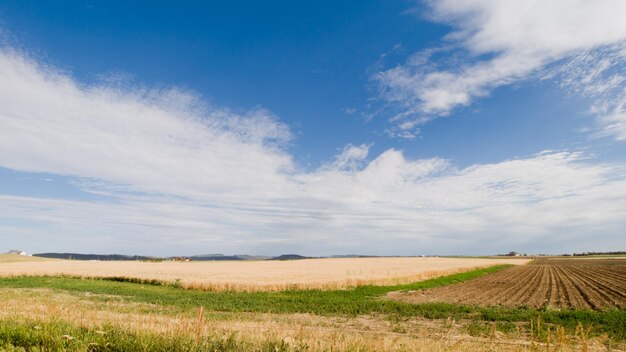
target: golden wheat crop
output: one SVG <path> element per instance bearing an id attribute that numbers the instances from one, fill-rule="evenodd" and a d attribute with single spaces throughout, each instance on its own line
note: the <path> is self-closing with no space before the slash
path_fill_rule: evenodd
<path id="1" fill-rule="evenodd" d="M 330 259 L 311 259 L 292 261 L 224 261 L 202 262 L 150 262 L 128 261 L 78 261 L 60 260 L 40 262 L 17 262 L 0 264 L 0 277 L 23 276 L 40 276 L 67 275 L 85 277 L 117 277 L 180 283 L 183 287 L 208 290 L 239 290 L 246 291 L 298 289 L 340 289 L 369 284 L 397 284 L 411 282 L 498 264 L 524 264 L 529 261 L 524 259 L 441 258 L 424 257 L 395 257 L 391 258 L 352 258 Z"/>
<path id="2" fill-rule="evenodd" d="M 52 261 L 57 259 L 44 258 L 40 257 L 29 256 L 25 256 L 13 254 L 0 254 L 0 263 L 21 262 L 45 261 Z"/>

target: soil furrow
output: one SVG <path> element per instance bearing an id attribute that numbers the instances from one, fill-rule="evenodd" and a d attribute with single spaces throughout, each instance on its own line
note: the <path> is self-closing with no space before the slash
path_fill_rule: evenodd
<path id="1" fill-rule="evenodd" d="M 567 272 L 564 270 L 564 266 L 555 266 L 555 269 L 558 271 L 564 282 L 564 286 L 568 291 L 570 300 L 569 304 L 570 308 L 574 308 L 593 309 L 593 306 L 586 296 L 583 290 L 581 290 L 572 277 L 568 276 Z"/>
<path id="2" fill-rule="evenodd" d="M 525 300 L 529 306 L 540 307 L 544 306 L 546 302 L 548 296 L 547 295 L 549 289 L 550 277 L 550 269 L 551 265 L 543 265 L 542 268 L 542 272 L 537 282 L 534 290 L 531 290 L 530 294 Z"/>
<path id="3" fill-rule="evenodd" d="M 578 309 L 591 309 L 598 310 L 615 308 L 622 309 L 626 308 L 626 259 L 607 259 L 547 258 L 543 257 L 536 260 L 532 264 L 500 271 L 483 277 L 456 285 L 421 291 L 417 293 L 404 295 L 395 295 L 393 299 L 399 299 L 411 302 L 437 301 L 486 306 L 506 305 L 511 306 L 524 306 Z"/>
<path id="4" fill-rule="evenodd" d="M 618 274 L 613 274 L 608 271 L 604 271 L 600 275 L 597 270 L 595 272 L 594 270 L 582 267 L 579 267 L 576 269 L 585 274 L 585 276 L 601 281 L 605 285 L 611 287 L 617 287 L 618 294 L 626 298 L 626 273 L 621 276 Z"/>
<path id="5" fill-rule="evenodd" d="M 502 272 L 501 278 L 498 281 L 498 289 L 497 291 L 486 289 L 490 286 L 489 284 L 492 280 L 488 279 L 476 285 L 472 291 L 467 293 L 466 298 L 469 294 L 471 297 L 470 301 L 474 304 L 478 304 L 482 302 L 490 302 L 490 304 L 497 305 L 504 304 L 503 300 L 511 294 L 509 293 L 517 292 L 526 285 L 523 284 L 536 273 L 536 268 L 525 266 L 513 268 L 508 273 Z M 511 285 L 512 278 L 515 284 Z M 514 272 L 513 269 L 517 269 Z"/>
<path id="6" fill-rule="evenodd" d="M 581 272 L 575 268 L 566 269 L 572 277 L 578 278 L 585 286 L 585 290 L 589 295 L 591 297 L 595 296 L 593 300 L 602 306 L 616 306 L 620 309 L 620 292 L 617 291 L 600 283 L 594 278 L 581 274 Z"/>
<path id="7" fill-rule="evenodd" d="M 519 287 L 513 294 L 509 296 L 504 299 L 504 305 L 532 305 L 528 300 L 528 296 L 540 285 L 541 279 L 540 279 L 542 274 L 546 267 L 542 265 L 534 265 L 532 266 L 528 266 L 529 270 L 533 270 L 533 274 L 528 280 L 524 281 L 519 281 L 516 286 Z"/>

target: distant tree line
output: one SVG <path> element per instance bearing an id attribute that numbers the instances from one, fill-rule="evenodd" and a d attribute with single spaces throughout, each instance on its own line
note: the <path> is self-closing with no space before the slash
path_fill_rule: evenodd
<path id="1" fill-rule="evenodd" d="M 573 256 L 583 256 L 602 255 L 626 255 L 626 251 L 615 251 L 611 252 L 590 252 L 574 253 Z"/>

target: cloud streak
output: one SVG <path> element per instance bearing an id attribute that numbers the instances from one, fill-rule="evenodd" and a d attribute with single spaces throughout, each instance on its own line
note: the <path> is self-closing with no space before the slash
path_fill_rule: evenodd
<path id="1" fill-rule="evenodd" d="M 170 255 L 209 252 L 276 254 L 295 251 L 312 255 L 355 252 L 376 254 L 467 253 L 490 253 L 513 249 L 533 251 L 606 249 L 624 245 L 623 229 L 626 225 L 626 165 L 596 162 L 580 152 L 555 151 L 489 164 L 480 164 L 460 169 L 447 160 L 436 158 L 409 160 L 400 150 L 390 149 L 372 157 L 369 145 L 347 145 L 333 159 L 314 170 L 303 170 L 294 163 L 288 145 L 291 135 L 288 128 L 268 111 L 256 110 L 239 114 L 223 108 L 206 105 L 195 94 L 174 89 L 79 84 L 74 78 L 7 49 L 0 51 L 0 166 L 28 174 L 42 172 L 71 177 L 83 191 L 107 196 L 93 200 L 54 199 L 30 196 L 0 195 L 0 240 L 28 250 L 123 252 Z"/>
<path id="2" fill-rule="evenodd" d="M 430 17 L 433 21 L 450 24 L 454 30 L 447 36 L 448 46 L 430 49 L 417 53 L 404 64 L 378 73 L 374 78 L 378 83 L 384 99 L 397 105 L 401 112 L 392 119 L 396 124 L 395 130 L 413 136 L 409 131 L 434 118 L 448 115 L 457 108 L 468 106 L 475 100 L 489 95 L 494 89 L 527 79 L 540 77 L 541 73 L 555 65 L 560 66 L 572 59 L 579 65 L 584 63 L 579 58 L 587 53 L 623 52 L 626 42 L 626 22 L 622 19 L 626 9 L 626 3 L 618 0 L 608 0 L 600 1 L 564 0 L 545 2 L 535 0 L 506 2 L 494 0 L 463 1 L 459 0 L 427 1 L 431 11 Z M 623 124 L 623 107 L 614 101 L 611 113 L 600 112 L 597 119 L 607 130 L 606 134 L 620 136 L 623 127 L 611 132 L 611 124 L 618 120 Z M 601 68 L 594 62 L 586 62 L 585 72 Z M 608 62 L 614 67 L 623 67 L 624 58 L 622 54 L 618 61 Z M 605 95 L 607 100 L 624 98 L 622 93 L 616 95 Z M 443 52 L 453 57 L 441 60 L 437 55 Z M 597 80 L 606 77 L 600 76 L 595 78 L 598 85 L 603 84 Z M 623 91 L 626 86 L 620 81 L 619 85 Z M 575 72 L 569 71 L 570 81 Z"/>
<path id="3" fill-rule="evenodd" d="M 193 94 L 174 89 L 157 90 L 144 88 L 125 89 L 113 86 L 82 86 L 67 76 L 41 66 L 21 55 L 5 51 L 0 56 L 0 75 L 4 83 L 0 86 L 0 99 L 3 135 L 0 141 L 1 162 L 4 167 L 25 172 L 45 172 L 104 180 L 140 192 L 158 192 L 196 197 L 219 192 L 236 197 L 246 197 L 251 186 L 257 189 L 278 190 L 286 184 L 283 172 L 293 169 L 291 157 L 280 148 L 290 137 L 289 129 L 264 110 L 252 111 L 241 116 L 225 110 L 206 106 Z"/>

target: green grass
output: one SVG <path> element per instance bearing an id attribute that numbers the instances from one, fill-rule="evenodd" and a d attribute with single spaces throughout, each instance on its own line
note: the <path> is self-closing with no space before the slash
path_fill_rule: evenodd
<path id="1" fill-rule="evenodd" d="M 233 334 L 226 336 L 214 335 L 194 337 L 188 334 L 175 334 L 159 335 L 151 333 L 142 333 L 114 326 L 101 326 L 97 328 L 90 328 L 80 327 L 59 321 L 50 322 L 28 321 L 18 322 L 11 320 L 0 320 L 0 351 L 16 352 L 21 351 L 79 351 L 136 352 L 155 351 L 172 352 L 203 351 L 242 351 L 270 351 L 274 352 L 306 350 L 306 346 L 290 346 L 283 340 L 269 338 L 262 342 L 251 343 Z"/>
<path id="2" fill-rule="evenodd" d="M 429 309 L 423 312 L 418 306 L 380 299 L 380 296 L 392 291 L 405 290 L 417 290 L 452 284 L 468 280 L 503 269 L 509 266 L 495 266 L 489 268 L 476 270 L 405 285 L 387 286 L 364 286 L 349 290 L 298 290 L 275 292 L 207 292 L 182 289 L 173 285 L 164 285 L 148 283 L 139 284 L 132 282 L 72 278 L 68 277 L 21 277 L 0 279 L 0 288 L 44 288 L 76 292 L 88 292 L 97 294 L 126 296 L 131 301 L 176 307 L 187 310 L 201 306 L 208 310 L 234 312 L 306 313 L 323 314 L 345 314 L 352 315 L 372 313 L 386 313 L 416 315 L 427 314 Z M 441 308 L 446 311 L 453 308 Z"/>
<path id="3" fill-rule="evenodd" d="M 45 288 L 70 292 L 88 292 L 96 294 L 122 296 L 129 301 L 153 304 L 173 308 L 174 314 L 184 314 L 191 315 L 197 307 L 203 306 L 206 311 L 225 312 L 282 313 L 309 313 L 321 315 L 344 315 L 377 314 L 401 317 L 422 317 L 434 319 L 453 318 L 457 320 L 466 319 L 488 322 L 527 322 L 540 318 L 544 323 L 561 325 L 572 332 L 580 322 L 586 326 L 591 326 L 594 334 L 606 333 L 614 339 L 626 340 L 626 310 L 616 310 L 605 312 L 574 310 L 540 310 L 529 308 L 489 307 L 474 307 L 443 303 L 411 304 L 387 300 L 380 297 L 389 292 L 401 290 L 419 290 L 462 282 L 509 267 L 505 265 L 496 266 L 404 285 L 388 286 L 364 286 L 349 290 L 299 290 L 276 292 L 207 292 L 182 289 L 172 285 L 156 285 L 127 282 L 59 277 L 24 277 L 0 279 L 0 288 Z"/>

